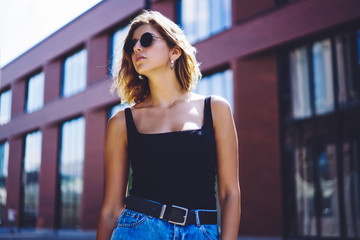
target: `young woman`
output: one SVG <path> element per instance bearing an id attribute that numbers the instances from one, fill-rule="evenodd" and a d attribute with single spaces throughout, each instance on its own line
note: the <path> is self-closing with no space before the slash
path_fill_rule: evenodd
<path id="1" fill-rule="evenodd" d="M 121 99 L 129 103 L 136 103 L 131 107 L 117 113 L 108 121 L 105 148 L 105 157 L 106 181 L 105 194 L 98 227 L 97 239 L 219 239 L 217 224 L 216 199 L 214 190 L 216 176 L 218 187 L 218 198 L 221 220 L 221 239 L 237 240 L 240 217 L 240 193 L 238 171 L 238 146 L 235 128 L 230 106 L 226 100 L 220 97 L 205 97 L 191 92 L 201 76 L 198 63 L 195 58 L 195 48 L 190 45 L 180 28 L 172 21 L 155 11 L 145 11 L 132 21 L 124 46 L 120 69 L 113 86 L 117 89 Z M 133 171 L 130 196 L 126 197 L 130 163 Z"/>

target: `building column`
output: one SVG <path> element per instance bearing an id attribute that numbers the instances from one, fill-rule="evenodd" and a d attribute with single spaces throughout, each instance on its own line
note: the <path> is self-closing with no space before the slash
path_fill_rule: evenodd
<path id="1" fill-rule="evenodd" d="M 61 93 L 61 86 L 62 82 L 61 77 L 62 76 L 61 72 L 62 70 L 61 61 L 56 61 L 52 62 L 49 62 L 45 65 L 44 70 L 45 79 L 44 90 L 44 104 L 45 104 L 50 101 L 60 97 Z"/>
<path id="2" fill-rule="evenodd" d="M 21 201 L 21 180 L 23 153 L 24 149 L 23 148 L 23 138 L 22 136 L 9 139 L 9 153 L 8 174 L 6 186 L 7 192 L 7 198 L 6 203 L 7 209 L 11 207 L 16 210 L 16 226 L 19 227 L 20 225 Z"/>
<path id="3" fill-rule="evenodd" d="M 240 235 L 255 235 L 259 233 L 270 236 L 282 236 L 282 211 L 280 157 L 280 148 L 279 141 L 273 141 L 279 138 L 279 115 L 278 110 L 279 106 L 277 90 L 278 86 L 277 73 L 277 63 L 276 54 L 262 54 L 253 58 L 249 57 L 238 61 L 234 74 L 236 99 L 236 112 L 235 117 L 238 130 L 239 148 L 239 154 L 240 184 L 242 193 L 242 220 L 240 226 Z"/>
<path id="4" fill-rule="evenodd" d="M 152 5 L 151 7 L 153 10 L 161 12 L 164 15 L 170 19 L 174 21 L 176 21 L 176 17 L 177 13 L 176 11 L 178 11 L 177 8 L 178 1 L 176 0 L 168 0 L 166 1 L 152 1 Z"/>
<path id="5" fill-rule="evenodd" d="M 84 182 L 81 209 L 81 214 L 80 225 L 81 229 L 94 229 L 97 225 L 104 194 L 104 178 L 105 173 L 104 168 L 104 157 L 105 135 L 107 120 L 107 111 L 103 109 L 92 112 L 86 112 L 84 116 L 86 121 L 86 131 L 85 154 L 83 177 L 83 184 Z"/>
<path id="6" fill-rule="evenodd" d="M 21 79 L 21 80 L 14 83 L 13 84 L 11 88 L 12 89 L 12 93 L 11 120 L 12 120 L 18 115 L 19 115 L 23 114 L 25 110 L 26 95 L 26 81 L 23 79 Z"/>
<path id="7" fill-rule="evenodd" d="M 88 52 L 87 75 L 87 85 L 89 85 L 96 81 L 101 80 L 108 75 L 108 71 L 111 66 L 110 65 L 108 54 L 109 50 L 109 38 L 107 34 L 101 36 L 97 36 L 87 41 L 86 48 Z"/>
<path id="8" fill-rule="evenodd" d="M 37 224 L 37 228 L 47 228 L 51 229 L 56 228 L 56 210 L 57 188 L 58 164 L 59 131 L 58 126 L 46 126 L 41 129 L 42 133 L 42 157 L 40 170 L 39 185 L 39 210 Z"/>

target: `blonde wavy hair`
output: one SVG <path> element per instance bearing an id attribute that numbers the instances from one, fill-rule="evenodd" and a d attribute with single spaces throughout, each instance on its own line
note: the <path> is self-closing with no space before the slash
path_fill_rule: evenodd
<path id="1" fill-rule="evenodd" d="M 181 49 L 181 56 L 176 60 L 174 69 L 178 80 L 183 90 L 191 91 L 196 85 L 201 76 L 200 68 L 195 56 L 196 50 L 188 41 L 180 27 L 168 18 L 156 11 L 144 10 L 141 14 L 134 18 L 131 24 L 127 35 L 124 40 L 123 44 L 128 40 L 132 39 L 134 31 L 140 26 L 147 24 L 149 24 L 157 30 L 161 36 L 161 37 L 165 39 L 170 49 L 171 49 L 177 46 Z M 118 74 L 114 76 L 114 80 L 111 88 L 111 92 L 114 92 L 117 88 L 117 92 L 122 102 L 133 103 L 138 103 L 144 101 L 150 94 L 150 90 L 148 80 L 146 76 L 143 76 L 141 80 L 134 67 L 130 55 L 126 53 L 122 47 L 122 57 L 119 62 L 115 64 L 114 72 Z"/>

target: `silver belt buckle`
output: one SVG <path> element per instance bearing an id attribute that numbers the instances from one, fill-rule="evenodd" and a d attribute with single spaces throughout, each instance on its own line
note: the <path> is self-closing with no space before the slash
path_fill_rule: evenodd
<path id="1" fill-rule="evenodd" d="M 176 222 L 169 220 L 167 221 L 170 223 L 176 224 L 179 225 L 184 226 L 186 222 L 188 214 L 188 210 L 187 208 L 179 207 L 181 206 L 172 205 L 172 207 L 180 209 L 185 211 L 184 220 L 183 222 Z"/>

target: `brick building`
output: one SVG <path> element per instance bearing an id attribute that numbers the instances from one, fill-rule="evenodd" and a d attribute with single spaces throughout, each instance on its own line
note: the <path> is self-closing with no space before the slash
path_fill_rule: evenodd
<path id="1" fill-rule="evenodd" d="M 195 90 L 200 93 L 220 95 L 228 99 L 232 106 L 239 139 L 240 180 L 242 195 L 242 217 L 239 236 L 282 237 L 289 239 L 323 239 L 330 237 L 337 239 L 360 239 L 360 10 L 360 0 L 296 0 L 214 0 L 202 1 L 180 0 L 105 0 L 94 7 L 4 67 L 1 74 L 0 97 L 0 221 L 5 225 L 7 207 L 17 209 L 17 226 L 44 229 L 66 228 L 95 229 L 104 192 L 104 140 L 107 120 L 113 113 L 122 108 L 116 95 L 109 94 L 110 74 L 114 62 L 118 57 L 118 50 L 130 19 L 137 15 L 143 8 L 151 7 L 179 23 L 198 50 L 198 57 L 204 77 Z"/>

